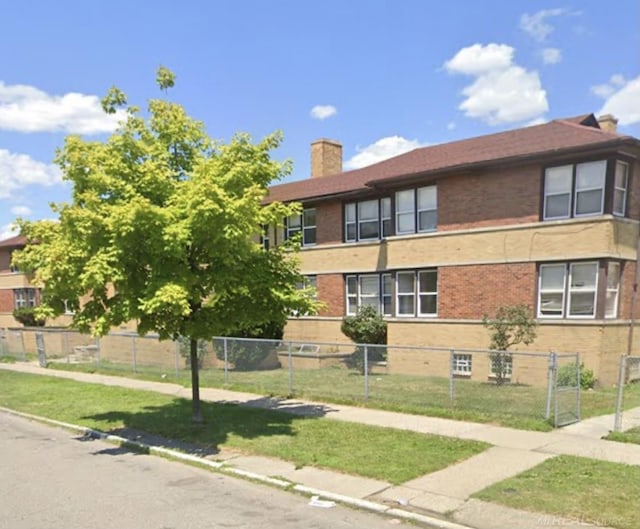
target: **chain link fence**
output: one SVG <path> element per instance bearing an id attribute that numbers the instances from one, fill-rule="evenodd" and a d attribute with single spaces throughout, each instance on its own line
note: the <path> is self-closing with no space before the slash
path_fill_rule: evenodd
<path id="1" fill-rule="evenodd" d="M 640 356 L 621 355 L 620 361 L 617 386 L 616 407 L 613 430 L 617 432 L 623 431 L 627 429 L 624 424 L 624 409 L 625 399 L 633 391 L 637 391 L 640 384 Z"/>
<path id="2" fill-rule="evenodd" d="M 492 417 L 543 420 L 557 426 L 580 420 L 580 359 L 578 354 L 502 352 L 492 350 L 286 341 L 219 337 L 211 341 L 198 341 L 198 360 L 202 387 L 225 387 L 277 397 L 295 397 L 352 404 L 368 403 L 376 406 L 446 417 L 471 418 L 481 415 L 490 421 Z M 37 352 L 41 364 L 78 364 L 77 369 L 91 370 L 98 367 L 104 372 L 119 374 L 135 373 L 147 377 L 190 384 L 189 340 L 161 341 L 154 335 L 140 336 L 134 333 L 112 333 L 99 339 L 68 330 L 43 329 L 36 331 L 7 330 L 2 333 L 0 354 L 23 360 L 27 358 L 26 352 Z"/>

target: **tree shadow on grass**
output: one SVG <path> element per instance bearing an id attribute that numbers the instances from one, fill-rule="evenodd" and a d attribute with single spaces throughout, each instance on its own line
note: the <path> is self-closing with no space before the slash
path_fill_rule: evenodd
<path id="1" fill-rule="evenodd" d="M 83 419 L 118 424 L 105 433 L 119 436 L 131 441 L 142 443 L 149 446 L 160 446 L 203 457 L 218 454 L 221 446 L 232 436 L 248 439 L 277 435 L 293 436 L 297 434 L 292 427 L 292 422 L 302 418 L 289 413 L 285 413 L 262 408 L 246 407 L 228 403 L 201 402 L 201 409 L 204 420 L 204 424 L 193 424 L 191 417 L 191 401 L 177 398 L 164 406 L 148 406 L 137 412 L 113 410 L 109 412 L 85 416 Z"/>

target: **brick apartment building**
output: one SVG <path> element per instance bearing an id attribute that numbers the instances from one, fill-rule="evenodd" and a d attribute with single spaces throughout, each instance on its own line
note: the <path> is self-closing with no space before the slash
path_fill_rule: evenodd
<path id="1" fill-rule="evenodd" d="M 342 172 L 342 146 L 333 140 L 318 140 L 311 145 L 311 179 L 272 186 L 268 201 L 301 201 L 304 214 L 289 220 L 284 230 L 267 230 L 264 244 L 275 244 L 291 234 L 302 231 L 301 267 L 326 307 L 318 316 L 291 318 L 286 329 L 286 338 L 308 341 L 345 341 L 339 327 L 344 314 L 354 314 L 360 305 L 373 305 L 387 318 L 389 344 L 479 348 L 488 347 L 488 334 L 481 321 L 484 314 L 492 315 L 499 306 L 523 303 L 531 307 L 539 322 L 538 339 L 527 349 L 537 351 L 580 352 L 586 364 L 604 382 L 613 383 L 620 354 L 628 352 L 630 323 L 640 317 L 640 300 L 635 300 L 635 314 L 631 314 L 637 273 L 640 208 L 640 140 L 616 133 L 617 120 L 611 116 L 596 118 L 591 114 L 495 134 L 417 149 L 364 168 Z M 640 329 L 636 329 L 632 352 L 640 355 Z"/>
<path id="2" fill-rule="evenodd" d="M 14 309 L 25 307 L 33 307 L 40 303 L 40 291 L 31 285 L 27 276 L 12 266 L 11 261 L 12 253 L 16 250 L 23 248 L 26 242 L 24 238 L 20 236 L 16 236 L 5 240 L 0 241 L 0 328 L 17 325 L 12 315 Z"/>

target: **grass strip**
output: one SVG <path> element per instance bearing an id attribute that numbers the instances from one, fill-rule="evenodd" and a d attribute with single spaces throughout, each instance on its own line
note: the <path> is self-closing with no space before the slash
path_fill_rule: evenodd
<path id="1" fill-rule="evenodd" d="M 481 452 L 490 445 L 483 443 L 332 420 L 325 418 L 306 418 L 269 410 L 246 408 L 235 405 L 202 402 L 205 425 L 194 425 L 191 421 L 191 401 L 147 391 L 84 383 L 51 377 L 0 371 L 0 406 L 120 435 L 132 430 L 158 435 L 171 440 L 197 445 L 203 452 L 214 453 L 223 448 L 237 449 L 245 453 L 268 456 L 290 461 L 299 467 L 310 465 L 381 480 L 397 484 L 443 468 Z"/>
<path id="2" fill-rule="evenodd" d="M 631 443 L 640 445 L 640 427 L 636 427 L 630 429 L 623 432 L 616 432 L 612 431 L 604 439 L 620 442 Z"/>
<path id="3" fill-rule="evenodd" d="M 523 473 L 489 487 L 475 494 L 475 498 L 519 509 L 536 512 L 542 512 L 567 518 L 573 521 L 623 529 L 637 529 L 640 525 L 640 512 L 638 508 L 638 499 L 640 495 L 640 467 L 571 456 L 561 456 L 549 460 Z"/>

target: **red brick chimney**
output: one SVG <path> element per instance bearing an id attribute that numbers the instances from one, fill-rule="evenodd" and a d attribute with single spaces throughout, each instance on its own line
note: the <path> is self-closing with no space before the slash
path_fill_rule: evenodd
<path id="1" fill-rule="evenodd" d="M 342 146 L 340 142 L 333 140 L 322 138 L 311 143 L 311 177 L 314 178 L 340 173 L 342 172 Z"/>

